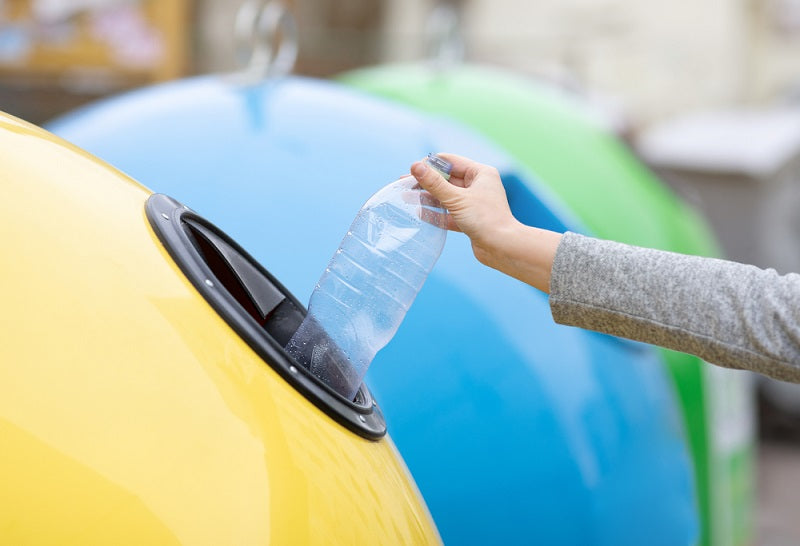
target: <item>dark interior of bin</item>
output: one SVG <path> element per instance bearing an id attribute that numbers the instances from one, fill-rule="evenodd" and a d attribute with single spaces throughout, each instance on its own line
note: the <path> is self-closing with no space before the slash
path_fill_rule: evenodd
<path id="1" fill-rule="evenodd" d="M 304 319 L 304 313 L 245 258 L 211 230 L 194 220 L 184 220 L 184 228 L 195 246 L 215 275 L 225 288 L 258 324 L 283 348 L 289 341 Z"/>
<path id="2" fill-rule="evenodd" d="M 306 308 L 258 262 L 229 237 L 215 226 L 175 200 L 162 194 L 154 194 L 146 202 L 147 217 L 156 234 L 181 270 L 214 309 L 228 324 L 263 360 L 292 386 L 336 421 L 365 438 L 376 440 L 386 434 L 385 419 L 363 382 L 353 401 L 346 399 L 336 389 L 322 381 L 286 352 L 285 348 L 306 317 Z M 319 335 L 326 335 L 323 329 Z"/>

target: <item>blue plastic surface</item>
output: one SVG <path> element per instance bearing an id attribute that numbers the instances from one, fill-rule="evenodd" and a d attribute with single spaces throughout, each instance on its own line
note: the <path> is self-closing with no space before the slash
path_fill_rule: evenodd
<path id="1" fill-rule="evenodd" d="M 546 296 L 477 262 L 464 235 L 450 234 L 443 254 L 394 339 L 376 358 L 366 379 L 387 417 L 389 431 L 415 478 L 447 544 L 516 543 L 602 545 L 693 544 L 699 535 L 690 463 L 671 385 L 655 352 L 649 347 L 553 324 Z M 463 128 L 326 82 L 297 78 L 268 82 L 256 88 L 240 88 L 217 76 L 176 82 L 128 94 L 79 111 L 51 124 L 49 129 L 115 165 L 155 191 L 167 193 L 196 210 L 231 235 L 302 300 L 306 299 L 361 204 L 378 188 L 408 171 L 408 165 L 432 151 L 453 151 L 499 166 L 515 215 L 524 222 L 559 230 L 579 228 L 537 182 L 484 140 Z"/>

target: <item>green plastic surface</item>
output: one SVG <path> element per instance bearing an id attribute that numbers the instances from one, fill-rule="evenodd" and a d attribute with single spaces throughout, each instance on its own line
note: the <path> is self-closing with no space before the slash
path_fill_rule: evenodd
<path id="1" fill-rule="evenodd" d="M 464 65 L 437 72 L 425 64 L 379 66 L 341 74 L 339 80 L 356 88 L 456 120 L 483 133 L 508 152 L 558 196 L 594 236 L 637 245 L 696 255 L 719 256 L 720 250 L 704 220 L 668 189 L 620 140 L 608 131 L 586 105 L 561 91 L 502 69 Z M 707 393 L 716 374 L 708 374 L 709 365 L 694 356 L 664 350 L 665 361 L 675 382 L 695 466 L 698 502 L 703 524 L 702 544 L 748 544 L 752 535 L 750 509 L 753 493 L 753 432 L 745 431 L 739 445 L 721 448 L 709 423 L 724 421 L 726 417 L 709 405 Z M 747 386 L 735 404 L 747 405 Z"/>

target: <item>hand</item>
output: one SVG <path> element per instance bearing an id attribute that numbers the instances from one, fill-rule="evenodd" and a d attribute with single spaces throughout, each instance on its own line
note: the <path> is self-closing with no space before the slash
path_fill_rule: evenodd
<path id="1" fill-rule="evenodd" d="M 457 155 L 443 153 L 438 155 L 453 165 L 449 182 L 423 161 L 412 164 L 411 173 L 423 188 L 440 201 L 449 212 L 448 229 L 464 232 L 470 239 L 475 257 L 483 264 L 490 266 L 544 291 L 549 292 L 550 269 L 561 234 L 524 225 L 515 219 L 511 212 L 502 182 L 496 169 Z"/>
<path id="2" fill-rule="evenodd" d="M 450 162 L 453 166 L 449 182 L 424 161 L 414 163 L 411 168 L 411 172 L 421 186 L 438 199 L 449 212 L 447 229 L 463 232 L 470 238 L 476 258 L 484 264 L 492 266 L 494 252 L 504 236 L 519 226 L 519 222 L 512 215 L 500 177 L 496 169 L 453 154 L 437 154 L 442 158 Z"/>

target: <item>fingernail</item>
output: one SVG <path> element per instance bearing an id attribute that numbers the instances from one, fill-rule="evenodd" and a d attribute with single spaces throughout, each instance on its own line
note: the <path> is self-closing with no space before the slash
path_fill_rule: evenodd
<path id="1" fill-rule="evenodd" d="M 428 169 L 427 165 L 423 162 L 417 162 L 412 165 L 411 170 L 415 176 L 420 177 L 424 175 Z"/>

